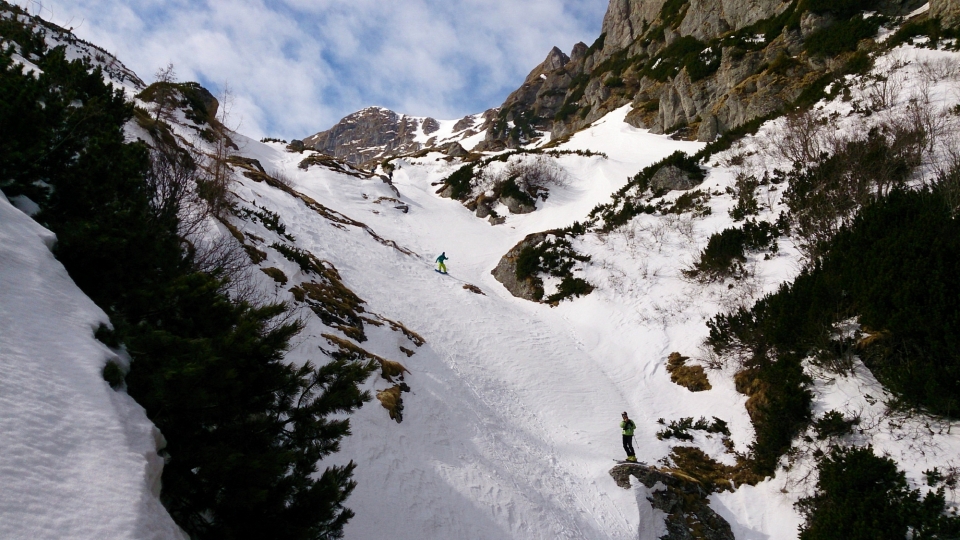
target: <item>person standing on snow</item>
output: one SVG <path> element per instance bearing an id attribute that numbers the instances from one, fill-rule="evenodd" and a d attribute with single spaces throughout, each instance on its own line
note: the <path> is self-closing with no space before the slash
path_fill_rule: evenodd
<path id="1" fill-rule="evenodd" d="M 447 269 L 444 261 L 449 259 L 447 258 L 444 251 L 436 260 L 438 266 L 437 270 L 441 273 L 445 274 L 447 273 Z"/>
<path id="2" fill-rule="evenodd" d="M 636 425 L 628 416 L 627 412 L 622 412 L 622 420 L 619 427 L 622 429 L 622 435 L 623 447 L 627 454 L 626 461 L 636 462 L 635 451 L 633 447 L 632 441 Z"/>

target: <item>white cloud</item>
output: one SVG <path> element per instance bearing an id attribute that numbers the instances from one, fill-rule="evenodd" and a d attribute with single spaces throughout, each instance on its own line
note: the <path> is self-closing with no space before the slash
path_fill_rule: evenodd
<path id="1" fill-rule="evenodd" d="M 42 16 L 64 26 L 72 26 L 81 37 L 109 49 L 148 82 L 156 70 L 172 61 L 181 80 L 197 80 L 215 92 L 226 82 L 235 94 L 234 114 L 246 133 L 297 138 L 327 128 L 344 115 L 369 105 L 381 105 L 404 113 L 450 119 L 498 105 L 554 45 L 568 52 L 576 41 L 592 42 L 597 36 L 608 0 L 192 0 L 45 0 Z"/>

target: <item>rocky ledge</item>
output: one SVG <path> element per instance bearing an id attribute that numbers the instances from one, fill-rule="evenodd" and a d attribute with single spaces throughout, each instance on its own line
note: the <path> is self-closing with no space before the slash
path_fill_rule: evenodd
<path id="1" fill-rule="evenodd" d="M 631 476 L 641 482 L 649 491 L 647 498 L 652 507 L 665 513 L 666 535 L 660 536 L 661 540 L 735 540 L 730 525 L 708 506 L 708 493 L 696 480 L 677 471 L 666 471 L 641 464 L 621 464 L 610 470 L 610 474 L 621 488 L 631 489 Z"/>

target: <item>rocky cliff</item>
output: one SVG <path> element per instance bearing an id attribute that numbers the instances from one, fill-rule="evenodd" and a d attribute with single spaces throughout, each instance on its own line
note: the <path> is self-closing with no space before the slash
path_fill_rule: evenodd
<path id="1" fill-rule="evenodd" d="M 345 117 L 328 130 L 317 133 L 302 140 L 305 146 L 326 154 L 360 165 L 387 154 L 415 151 L 421 149 L 421 144 L 415 141 L 418 131 L 429 134 L 440 128 L 438 122 L 431 118 L 420 119 L 398 114 L 390 110 L 378 107 L 369 107 Z"/>
<path id="2" fill-rule="evenodd" d="M 633 105 L 627 121 L 658 133 L 677 132 L 679 136 L 707 141 L 750 120 L 780 110 L 797 99 L 806 87 L 830 72 L 841 71 L 862 44 L 856 35 L 836 51 L 817 46 L 827 30 L 848 34 L 851 21 L 863 19 L 862 12 L 877 12 L 890 16 L 904 15 L 922 5 L 924 0 L 864 0 L 835 4 L 821 1 L 745 0 L 611 0 L 603 22 L 602 34 L 590 48 L 578 43 L 569 57 L 555 48 L 501 107 L 484 143 L 487 148 L 514 146 L 531 137 L 534 129 L 551 131 L 554 138 L 566 136 L 619 107 Z M 956 0 L 939 0 L 944 17 L 954 17 Z M 868 29 L 861 39 L 871 38 L 870 23 L 857 25 L 857 31 Z"/>
<path id="3" fill-rule="evenodd" d="M 427 148 L 438 149 L 454 157 L 461 157 L 468 152 L 460 143 L 466 138 L 474 136 L 491 124 L 496 117 L 496 108 L 477 115 L 469 115 L 442 129 L 437 119 L 406 116 L 381 107 L 369 107 L 345 117 L 328 130 L 320 132 L 295 142 L 298 148 L 301 141 L 304 149 L 314 150 L 364 168 L 371 168 L 387 157 L 413 153 Z"/>
<path id="4" fill-rule="evenodd" d="M 879 19 L 864 17 L 867 12 L 900 17 L 922 6 L 925 0 L 854 0 L 836 3 L 823 0 L 610 0 L 599 38 L 590 46 L 578 42 L 568 55 L 555 46 L 499 107 L 463 119 L 444 137 L 429 137 L 440 126 L 433 118 L 414 118 L 374 106 L 346 117 L 330 129 L 303 139 L 306 147 L 367 167 L 386 156 L 413 152 L 433 146 L 453 155 L 466 153 L 457 141 L 486 130 L 484 141 L 469 150 L 495 151 L 522 146 L 548 131 L 554 139 L 566 137 L 621 106 L 632 105 L 626 120 L 634 126 L 707 142 L 732 129 L 785 108 L 796 101 L 804 91 L 828 75 L 846 70 L 858 52 L 869 48 Z M 932 0 L 928 16 L 940 18 L 945 26 L 960 23 L 960 0 Z M 848 36 L 839 47 L 823 47 L 824 36 L 831 33 Z"/>

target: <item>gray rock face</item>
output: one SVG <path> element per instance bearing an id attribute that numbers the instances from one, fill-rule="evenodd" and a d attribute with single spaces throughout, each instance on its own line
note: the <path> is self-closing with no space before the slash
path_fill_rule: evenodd
<path id="1" fill-rule="evenodd" d="M 647 465 L 618 465 L 611 470 L 610 474 L 621 488 L 630 489 L 630 476 L 636 478 L 652 492 L 648 500 L 653 507 L 667 514 L 665 521 L 667 532 L 660 540 L 692 540 L 696 539 L 717 540 L 736 540 L 730 526 L 725 520 L 709 507 L 707 495 L 697 482 L 685 480 L 680 476 L 657 470 Z"/>
<path id="2" fill-rule="evenodd" d="M 570 56 L 570 62 L 577 63 L 582 61 L 586 57 L 586 53 L 589 47 L 583 42 L 579 42 L 573 46 Z"/>
<path id="3" fill-rule="evenodd" d="M 453 130 L 455 132 L 462 131 L 473 127 L 476 123 L 473 116 L 468 115 L 461 119 L 454 125 Z"/>
<path id="4" fill-rule="evenodd" d="M 516 263 L 520 253 L 525 247 L 537 245 L 543 242 L 549 236 L 557 231 L 548 231 L 530 234 L 510 250 L 502 257 L 497 266 L 491 273 L 508 291 L 516 297 L 536 302 L 534 283 L 531 277 L 520 281 L 516 275 Z M 491 216 L 491 224 L 494 221 Z"/>
<path id="5" fill-rule="evenodd" d="M 454 157 L 459 157 L 466 156 L 468 152 L 460 143 L 456 142 L 452 142 L 444 148 L 444 153 L 449 156 Z"/>
<path id="6" fill-rule="evenodd" d="M 696 185 L 688 173 L 673 165 L 662 167 L 655 173 L 650 182 L 652 190 L 656 192 L 660 190 L 688 190 L 692 188 Z"/>
<path id="7" fill-rule="evenodd" d="M 605 34 L 604 50 L 613 52 L 627 48 L 635 39 L 639 37 L 658 16 L 666 0 L 610 0 L 602 25 L 601 33 Z"/>
<path id="8" fill-rule="evenodd" d="M 437 131 L 440 129 L 440 124 L 436 119 L 428 117 L 424 119 L 421 126 L 424 133 L 428 135 Z"/>
<path id="9" fill-rule="evenodd" d="M 960 0 L 930 0 L 930 8 L 929 17 L 940 17 L 945 28 L 952 28 L 960 25 Z"/>
<path id="10" fill-rule="evenodd" d="M 421 148 L 414 140 L 419 123 L 417 119 L 399 115 L 392 111 L 377 107 L 371 107 L 349 115 L 328 130 L 303 139 L 305 146 L 361 166 L 374 159 L 392 153 L 415 151 Z"/>

